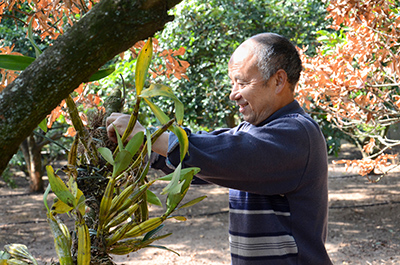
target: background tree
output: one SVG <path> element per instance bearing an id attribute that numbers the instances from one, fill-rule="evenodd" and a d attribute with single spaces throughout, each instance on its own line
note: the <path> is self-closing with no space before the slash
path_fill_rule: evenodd
<path id="1" fill-rule="evenodd" d="M 300 46 L 309 45 L 310 55 L 317 45 L 316 38 L 316 32 L 324 27 L 328 23 L 323 19 L 326 15 L 326 5 L 321 1 L 307 0 L 273 1 L 225 0 L 193 0 L 181 2 L 173 11 L 177 18 L 160 33 L 160 44 L 175 47 L 183 46 L 186 50 L 185 55 L 181 57 L 190 64 L 187 74 L 190 81 L 184 79 L 176 80 L 171 80 L 169 85 L 175 89 L 186 107 L 186 114 L 190 122 L 189 126 L 194 127 L 213 128 L 223 126 L 234 126 L 238 121 L 237 115 L 238 111 L 236 107 L 228 98 L 231 86 L 227 73 L 227 64 L 231 55 L 240 43 L 249 37 L 255 34 L 268 31 L 284 35 Z"/>
<path id="2" fill-rule="evenodd" d="M 329 14 L 327 18 L 334 19 L 331 26 L 336 32 L 321 31 L 320 40 L 323 44 L 316 57 L 303 56 L 305 69 L 298 94 L 298 98 L 308 110 L 312 112 L 316 109 L 323 112 L 332 125 L 350 136 L 359 147 L 363 154 L 363 160 L 345 161 L 349 165 L 358 165 L 360 174 L 364 175 L 376 170 L 385 172 L 393 167 L 387 168 L 390 160 L 395 158 L 387 152 L 400 144 L 399 139 L 388 139 L 387 134 L 389 127 L 400 122 L 400 98 L 399 94 L 400 76 L 400 18 L 399 1 L 383 0 L 363 1 L 357 0 L 352 2 L 331 1 L 328 10 Z"/>

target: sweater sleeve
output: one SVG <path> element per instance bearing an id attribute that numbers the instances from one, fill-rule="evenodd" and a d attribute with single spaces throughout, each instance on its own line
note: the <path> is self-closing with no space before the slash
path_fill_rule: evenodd
<path id="1" fill-rule="evenodd" d="M 287 193 L 296 189 L 300 182 L 306 168 L 310 149 L 310 137 L 307 129 L 301 121 L 301 115 L 283 117 L 259 127 L 248 124 L 245 129 L 222 130 L 212 133 L 193 134 L 189 133 L 189 154 L 184 158 L 183 167 L 199 167 L 202 171 L 197 175 L 205 180 L 222 186 L 254 193 L 267 195 Z M 168 156 L 168 163 L 175 166 L 179 165 L 179 150 L 176 136 L 171 133 L 169 141 L 170 145 Z"/>

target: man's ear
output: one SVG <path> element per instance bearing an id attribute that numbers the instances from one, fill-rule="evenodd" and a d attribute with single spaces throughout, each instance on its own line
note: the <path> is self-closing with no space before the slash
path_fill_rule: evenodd
<path id="1" fill-rule="evenodd" d="M 275 74 L 275 93 L 278 94 L 282 92 L 287 85 L 288 84 L 287 73 L 283 69 L 279 69 Z"/>

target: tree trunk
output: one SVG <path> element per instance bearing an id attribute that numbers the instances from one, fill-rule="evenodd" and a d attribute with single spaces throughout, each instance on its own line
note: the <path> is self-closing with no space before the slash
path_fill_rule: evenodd
<path id="1" fill-rule="evenodd" d="M 80 84 L 85 81 L 103 65 L 115 56 L 129 48 L 138 41 L 153 36 L 155 32 L 162 30 L 165 24 L 173 19 L 166 12 L 182 0 L 103 0 L 95 6 L 82 19 L 55 41 L 53 45 L 48 48 L 26 69 L 22 72 L 18 78 L 4 89 L 0 95 L 0 175 L 4 170 L 13 154 L 17 151 L 20 144 L 49 113 Z"/>
<path id="2" fill-rule="evenodd" d="M 42 176 L 43 172 L 42 171 L 42 159 L 41 155 L 42 145 L 40 146 L 36 143 L 36 139 L 32 133 L 26 140 L 24 140 L 20 147 L 22 151 L 27 168 L 29 173 L 30 185 L 30 192 L 44 192 L 44 186 Z"/>

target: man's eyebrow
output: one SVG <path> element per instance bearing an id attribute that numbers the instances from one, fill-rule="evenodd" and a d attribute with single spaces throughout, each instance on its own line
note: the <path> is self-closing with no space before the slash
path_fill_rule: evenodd
<path id="1" fill-rule="evenodd" d="M 245 80 L 247 79 L 243 76 L 241 75 L 237 75 L 233 77 L 235 78 L 233 79 L 238 80 L 242 82 L 248 82 L 248 80 Z"/>

